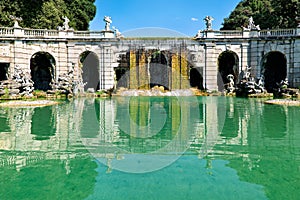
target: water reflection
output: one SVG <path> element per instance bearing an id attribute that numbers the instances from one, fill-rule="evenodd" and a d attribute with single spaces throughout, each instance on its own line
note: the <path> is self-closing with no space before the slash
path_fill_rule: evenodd
<path id="1" fill-rule="evenodd" d="M 0 199 L 43 199 L 47 197 L 57 199 L 125 199 L 140 199 L 141 197 L 149 199 L 196 199 L 200 196 L 210 199 L 268 199 L 297 199 L 300 182 L 300 130 L 299 108 L 268 105 L 263 104 L 260 100 L 218 97 L 200 97 L 196 99 L 161 97 L 124 97 L 109 99 L 78 99 L 58 105 L 41 108 L 0 108 Z M 157 166 L 160 170 L 144 174 L 130 174 L 121 171 L 140 170 L 149 171 Z M 142 165 L 147 157 L 148 165 Z"/>
<path id="2" fill-rule="evenodd" d="M 56 124 L 55 116 L 56 118 L 55 111 L 55 107 L 48 106 L 46 107 L 40 107 L 34 108 L 32 116 L 31 130 L 31 134 L 35 135 L 34 139 L 37 140 L 45 140 L 50 139 L 50 137 L 55 135 L 56 129 L 55 122 Z"/>

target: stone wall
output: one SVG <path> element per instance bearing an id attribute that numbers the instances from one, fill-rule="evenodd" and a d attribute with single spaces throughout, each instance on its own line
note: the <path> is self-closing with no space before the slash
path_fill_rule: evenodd
<path id="1" fill-rule="evenodd" d="M 99 90 L 110 89 L 115 86 L 115 68 L 119 67 L 118 57 L 131 51 L 146 50 L 144 51 L 156 50 L 169 52 L 175 54 L 181 51 L 184 46 L 185 50 L 185 55 L 187 62 L 191 64 L 185 70 L 180 72 L 185 78 L 189 79 L 189 73 L 190 67 L 196 67 L 204 78 L 203 87 L 209 90 L 218 90 L 218 59 L 221 53 L 225 51 L 233 51 L 238 57 L 238 66 L 239 72 L 245 69 L 247 65 L 252 67 L 252 71 L 255 77 L 260 77 L 262 72 L 262 61 L 265 55 L 270 52 L 277 51 L 285 55 L 287 62 L 287 76 L 291 86 L 296 87 L 300 86 L 300 39 L 296 36 L 286 36 L 271 38 L 247 35 L 241 35 L 229 38 L 216 36 L 211 33 L 204 38 L 197 38 L 194 40 L 190 38 L 170 38 L 129 38 L 125 39 L 111 38 L 92 38 L 60 37 L 56 38 L 38 37 L 0 37 L 0 63 L 9 63 L 8 75 L 10 79 L 14 73 L 14 69 L 16 65 L 20 66 L 25 72 L 30 72 L 30 59 L 35 53 L 42 52 L 48 52 L 55 60 L 54 80 L 58 80 L 59 76 L 73 70 L 75 82 L 82 78 L 82 72 L 80 60 L 80 56 L 87 51 L 93 52 L 97 55 L 99 63 Z M 168 59 L 167 65 L 171 67 L 171 59 Z"/>

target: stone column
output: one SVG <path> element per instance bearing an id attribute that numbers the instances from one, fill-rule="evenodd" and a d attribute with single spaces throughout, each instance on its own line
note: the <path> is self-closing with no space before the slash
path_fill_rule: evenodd
<path id="1" fill-rule="evenodd" d="M 149 80 L 147 67 L 148 63 L 146 63 L 146 55 L 144 51 L 143 51 L 139 53 L 139 57 L 138 70 L 139 77 L 138 78 L 139 82 L 138 87 L 139 85 L 139 89 L 149 89 Z"/>
<path id="2" fill-rule="evenodd" d="M 130 53 L 130 67 L 129 65 L 130 69 L 129 86 L 130 89 L 137 89 L 138 85 L 138 81 L 136 61 L 136 52 L 133 50 L 131 50 Z"/>
<path id="3" fill-rule="evenodd" d="M 56 65 L 55 73 L 53 79 L 54 77 L 57 82 L 59 76 L 65 73 L 68 73 L 69 66 L 68 65 L 68 53 L 67 44 L 64 42 L 59 42 L 58 60 L 56 60 Z"/>
<path id="4" fill-rule="evenodd" d="M 218 66 L 217 55 L 215 51 L 215 44 L 211 43 L 207 43 L 205 46 L 205 59 L 204 78 L 204 87 L 209 90 L 218 90 L 217 78 L 218 76 Z"/>
<path id="5" fill-rule="evenodd" d="M 179 89 L 180 87 L 180 60 L 178 54 L 179 53 L 174 53 L 171 58 L 171 66 L 172 70 L 171 77 L 171 88 L 169 88 L 173 90 L 175 89 Z"/>
<path id="6" fill-rule="evenodd" d="M 29 46 L 27 42 L 24 43 L 22 40 L 15 40 L 14 43 L 10 44 L 12 45 L 12 49 L 10 53 L 10 60 L 7 62 L 10 63 L 9 70 L 9 75 L 11 79 L 14 73 L 14 69 L 16 65 L 20 66 L 21 68 L 24 72 L 29 72 L 30 74 L 30 60 L 32 55 L 31 52 L 28 47 Z"/>
<path id="7" fill-rule="evenodd" d="M 111 45 L 107 44 L 104 44 L 100 46 L 99 68 L 99 89 L 102 90 L 107 90 L 113 88 L 114 84 L 114 71 L 112 65 L 112 57 L 113 52 L 111 48 Z"/>
<path id="8" fill-rule="evenodd" d="M 188 62 L 186 58 L 187 58 L 187 56 L 185 52 L 181 52 L 180 66 L 181 70 L 180 75 L 180 80 L 181 84 L 180 85 L 180 89 L 188 89 L 190 87 L 189 83 L 189 79 L 188 72 L 189 74 L 188 67 Z"/>
<path id="9" fill-rule="evenodd" d="M 249 43 L 242 43 L 240 49 L 241 47 L 240 63 L 239 73 L 243 72 L 241 71 L 247 66 L 251 64 L 248 61 L 248 57 L 251 57 L 251 52 L 249 52 Z M 255 66 L 256 67 L 252 66 L 254 70 L 257 67 Z"/>
<path id="10" fill-rule="evenodd" d="M 254 67 L 253 75 L 257 76 L 255 77 L 260 77 L 261 75 L 261 56 L 264 56 L 262 55 L 261 55 L 263 51 L 263 48 L 259 48 L 259 42 L 256 40 L 252 40 L 250 44 L 250 47 L 248 52 L 249 58 L 248 65 L 252 67 Z"/>

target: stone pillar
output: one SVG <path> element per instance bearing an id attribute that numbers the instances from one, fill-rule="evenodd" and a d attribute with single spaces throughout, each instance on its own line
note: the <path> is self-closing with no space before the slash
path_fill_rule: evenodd
<path id="1" fill-rule="evenodd" d="M 11 57 L 11 59 L 9 73 L 11 77 L 13 75 L 15 66 L 18 65 L 22 68 L 22 70 L 30 72 L 30 59 L 31 55 L 28 54 L 26 50 L 26 45 L 24 45 L 22 40 L 15 40 L 13 46 L 13 52 L 10 57 Z"/>
<path id="2" fill-rule="evenodd" d="M 57 82 L 59 76 L 65 73 L 68 73 L 69 68 L 68 63 L 68 53 L 67 44 L 64 42 L 59 42 L 58 60 L 56 60 L 55 73 L 53 79 L 54 77 Z"/>
<path id="3" fill-rule="evenodd" d="M 215 44 L 211 43 L 207 43 L 205 47 L 205 59 L 204 78 L 204 87 L 209 90 L 218 90 L 217 78 L 218 76 L 218 62 L 217 60 L 218 58 L 215 51 Z"/>
<path id="4" fill-rule="evenodd" d="M 130 70 L 129 85 L 129 89 L 137 89 L 138 85 L 138 81 L 136 61 L 136 54 L 134 50 L 131 50 L 130 53 L 130 59 L 129 57 L 130 63 Z"/>
<path id="5" fill-rule="evenodd" d="M 300 85 L 300 40 L 296 40 L 294 46 L 294 64 L 293 75 L 294 77 L 293 76 L 294 87 L 299 87 Z M 297 31 L 299 29 L 298 27 Z M 300 33 L 300 30 L 299 31 Z"/>
<path id="6" fill-rule="evenodd" d="M 186 89 L 190 88 L 189 82 L 189 78 L 188 73 L 189 73 L 188 66 L 187 55 L 185 52 L 181 52 L 180 67 L 181 70 L 180 75 L 180 80 L 181 84 L 180 85 L 180 89 Z"/>
<path id="7" fill-rule="evenodd" d="M 180 59 L 178 55 L 178 53 L 174 53 L 171 58 L 171 66 L 172 70 L 171 77 L 171 88 L 169 89 L 173 90 L 176 89 L 180 89 Z"/>
<path id="8" fill-rule="evenodd" d="M 253 75 L 257 77 L 260 77 L 261 75 L 261 59 L 263 48 L 259 48 L 259 42 L 256 40 L 252 40 L 250 44 L 250 47 L 248 53 L 249 58 L 248 65 L 252 67 L 254 67 Z"/>
<path id="9" fill-rule="evenodd" d="M 110 44 L 102 44 L 100 47 L 99 68 L 99 90 L 107 90 L 113 88 L 114 84 L 114 71 L 112 65 L 112 56 L 113 52 Z"/>
<path id="10" fill-rule="evenodd" d="M 249 51 L 249 43 L 242 43 L 240 48 L 241 48 L 240 62 L 239 73 L 241 73 L 244 69 L 246 66 L 250 65 L 249 60 L 248 62 L 248 57 L 251 57 L 251 55 Z M 252 66 L 254 68 L 252 68 L 254 71 L 257 66 Z"/>
<path id="11" fill-rule="evenodd" d="M 138 75 L 139 85 L 138 83 L 139 89 L 149 89 L 149 82 L 148 71 L 147 67 L 148 63 L 146 63 L 146 55 L 144 51 L 143 51 L 139 53 L 139 60 L 138 71 L 139 77 Z"/>

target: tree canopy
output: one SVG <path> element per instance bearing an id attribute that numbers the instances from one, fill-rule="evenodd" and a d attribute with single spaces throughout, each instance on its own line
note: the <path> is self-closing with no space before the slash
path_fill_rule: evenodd
<path id="1" fill-rule="evenodd" d="M 222 30 L 231 30 L 240 29 L 247 26 L 248 20 L 252 15 L 254 21 L 256 25 L 260 25 L 261 30 L 262 29 L 289 28 L 293 28 L 297 27 L 296 17 L 300 14 L 300 0 L 242 0 L 231 13 L 229 17 L 224 19 Z"/>
<path id="2" fill-rule="evenodd" d="M 96 11 L 96 7 L 94 4 L 95 0 L 13 0 L 15 1 L 0 0 L 0 26 L 4 27 L 8 27 L 13 26 L 13 20 L 9 18 L 12 16 L 21 17 L 23 20 L 19 23 L 21 27 L 33 28 L 42 29 L 55 29 L 59 26 L 62 26 L 63 21 L 62 17 L 67 16 L 70 21 L 69 26 L 77 30 L 87 30 L 89 27 L 89 22 L 95 17 Z"/>

